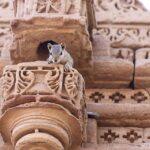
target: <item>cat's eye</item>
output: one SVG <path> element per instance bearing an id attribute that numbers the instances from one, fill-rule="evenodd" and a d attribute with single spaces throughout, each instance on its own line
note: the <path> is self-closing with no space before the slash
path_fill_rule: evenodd
<path id="1" fill-rule="evenodd" d="M 52 55 L 51 51 L 49 54 L 50 55 Z"/>
<path id="2" fill-rule="evenodd" d="M 64 54 L 62 53 L 61 51 L 60 55 Z"/>

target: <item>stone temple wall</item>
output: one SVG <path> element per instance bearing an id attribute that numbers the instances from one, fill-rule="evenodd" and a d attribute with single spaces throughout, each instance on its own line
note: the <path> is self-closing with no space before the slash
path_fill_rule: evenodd
<path id="1" fill-rule="evenodd" d="M 150 150 L 150 67 L 150 12 L 144 8 L 142 4 L 137 0 L 12 0 L 0 0 L 0 109 L 0 150 L 22 150 L 26 149 L 31 150 L 35 149 L 40 150 Z M 63 64 L 48 64 L 47 60 L 48 56 L 48 51 L 46 44 L 51 41 L 64 44 L 67 50 L 73 58 L 74 62 L 74 67 L 69 72 L 65 72 Z"/>

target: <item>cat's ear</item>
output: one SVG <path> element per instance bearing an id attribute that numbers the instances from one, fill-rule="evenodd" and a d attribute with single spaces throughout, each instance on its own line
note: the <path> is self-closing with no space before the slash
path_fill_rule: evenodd
<path id="1" fill-rule="evenodd" d="M 62 43 L 60 44 L 63 50 L 65 49 L 65 45 L 66 44 Z"/>
<path id="2" fill-rule="evenodd" d="M 50 53 L 51 49 L 52 45 L 53 44 L 49 43 L 48 42 L 47 47 Z"/>

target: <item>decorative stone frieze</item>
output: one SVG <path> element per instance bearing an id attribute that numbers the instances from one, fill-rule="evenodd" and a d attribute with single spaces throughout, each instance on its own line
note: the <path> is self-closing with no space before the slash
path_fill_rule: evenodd
<path id="1" fill-rule="evenodd" d="M 129 23 L 133 22 L 138 23 L 140 22 L 145 23 L 149 22 L 147 19 L 150 15 L 149 11 L 145 9 L 141 2 L 138 0 L 94 0 L 95 5 L 95 9 L 97 24 L 100 25 L 102 21 L 104 24 L 104 22 L 117 23 L 117 22 L 122 23 Z"/>
<path id="2" fill-rule="evenodd" d="M 105 39 L 109 41 L 112 47 L 125 47 L 132 48 L 149 47 L 150 45 L 149 43 L 150 39 L 150 28 L 145 25 L 140 26 L 136 25 L 135 27 L 134 23 L 130 25 L 126 24 L 119 26 L 121 25 L 116 24 L 111 27 L 107 24 L 106 24 L 99 26 L 98 31 L 95 31 L 97 32 L 93 34 L 98 34 L 103 36 Z"/>
<path id="3" fill-rule="evenodd" d="M 68 72 L 64 72 L 64 69 L 62 65 L 52 64 L 48 65 L 47 62 L 43 62 L 39 62 L 23 63 L 17 65 L 7 66 L 4 71 L 3 76 L 3 90 L 2 97 L 3 95 L 2 108 L 2 116 L 0 122 L 0 129 L 5 142 L 11 144 L 15 150 L 34 149 L 39 148 L 49 150 L 49 149 L 60 150 L 68 150 L 69 148 L 79 146 L 82 142 L 86 140 L 86 109 L 84 91 L 84 81 L 82 77 L 76 69 L 72 69 Z"/>

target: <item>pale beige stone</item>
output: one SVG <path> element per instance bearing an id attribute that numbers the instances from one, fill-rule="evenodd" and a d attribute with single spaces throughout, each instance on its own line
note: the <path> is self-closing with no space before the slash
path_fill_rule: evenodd
<path id="1" fill-rule="evenodd" d="M 150 30 L 149 25 L 150 11 L 146 10 L 138 0 L 37 0 L 0 0 L 0 78 L 0 103 L 2 111 L 0 114 L 0 128 L 4 141 L 0 137 L 0 150 L 28 150 L 32 149 L 45 150 L 144 150 L 150 150 L 150 135 L 149 131 L 150 123 L 150 99 L 149 64 Z M 66 73 L 62 64 L 50 65 L 45 61 L 48 57 L 48 50 L 41 48 L 39 54 L 39 46 L 50 40 L 64 44 L 68 52 L 70 53 L 74 60 L 75 68 Z M 94 114 L 97 113 L 99 117 L 87 119 L 87 111 Z M 87 110 L 86 108 L 85 99 L 87 102 Z M 85 83 L 87 88 L 85 94 Z"/>
<path id="2" fill-rule="evenodd" d="M 15 150 L 34 149 L 41 149 L 68 150 L 69 148 L 79 146 L 81 143 L 86 141 L 86 128 L 87 120 L 84 90 L 85 90 L 84 83 L 84 79 L 78 71 L 72 68 L 69 72 L 65 72 L 63 65 L 59 64 L 49 64 L 45 61 L 35 61 L 37 62 L 23 63 L 16 65 L 7 66 L 4 71 L 2 79 L 2 95 L 4 99 L 1 98 L 2 110 L 2 116 L 0 122 L 0 130 L 5 142 L 13 146 Z"/>
<path id="3" fill-rule="evenodd" d="M 99 122 L 103 125 L 101 126 L 130 126 L 145 127 L 149 127 L 150 123 L 149 118 L 150 120 L 150 108 L 149 104 L 129 104 L 111 104 L 101 103 L 103 104 L 97 103 L 99 104 L 92 103 L 88 103 L 87 106 L 87 110 L 91 112 L 95 112 L 99 114 L 101 116 L 98 122 Z"/>
<path id="4" fill-rule="evenodd" d="M 98 142 L 98 137 L 97 132 L 98 134 L 97 129 L 98 129 L 97 124 L 97 120 L 95 119 L 88 119 L 87 130 L 87 141 L 88 143 L 97 144 Z"/>
<path id="5" fill-rule="evenodd" d="M 143 48 L 136 51 L 136 56 L 135 71 L 135 87 L 138 88 L 144 88 L 149 87 L 150 80 L 149 77 L 150 71 L 149 73 L 150 62 L 149 57 L 150 59 L 149 52 L 150 54 L 150 49 L 148 48 Z"/>
<path id="6" fill-rule="evenodd" d="M 99 137 L 98 139 L 100 144 L 112 143 L 125 144 L 141 144 L 143 141 L 143 129 L 141 128 L 137 128 L 125 127 L 127 128 L 119 127 L 100 127 L 98 130 L 98 137 Z"/>

